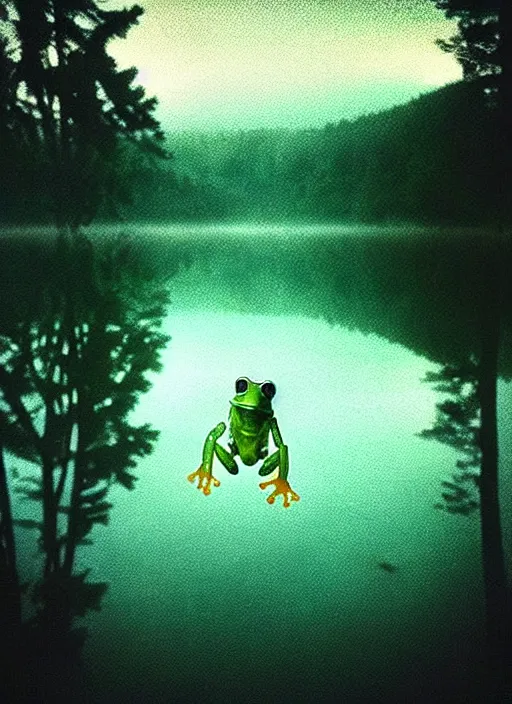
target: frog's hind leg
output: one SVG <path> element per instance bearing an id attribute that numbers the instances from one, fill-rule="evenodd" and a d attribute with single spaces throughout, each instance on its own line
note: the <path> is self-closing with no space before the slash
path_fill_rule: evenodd
<path id="1" fill-rule="evenodd" d="M 278 467 L 279 463 L 280 455 L 280 451 L 278 450 L 265 459 L 261 467 L 257 473 L 261 476 L 266 476 Z"/>
<path id="2" fill-rule="evenodd" d="M 198 469 L 188 476 L 188 480 L 193 484 L 197 478 L 198 482 L 197 488 L 207 495 L 211 494 L 211 484 L 216 487 L 220 486 L 220 481 L 212 475 L 212 468 L 214 453 L 231 472 L 233 468 L 230 463 L 231 470 L 223 458 L 219 456 L 217 449 L 217 441 L 226 429 L 226 424 L 221 422 L 209 433 L 204 444 L 203 451 L 202 462 Z M 238 470 L 235 465 L 236 472 Z"/>
<path id="3" fill-rule="evenodd" d="M 270 485 L 274 485 L 276 489 L 267 497 L 267 502 L 271 504 L 275 503 L 275 498 L 279 495 L 283 495 L 283 506 L 289 508 L 291 501 L 297 501 L 301 498 L 290 486 L 287 480 L 289 466 L 288 447 L 284 444 L 275 418 L 272 418 L 270 426 L 274 442 L 278 449 L 274 454 L 267 458 L 259 472 L 260 475 L 268 474 L 278 466 L 279 470 L 278 477 L 272 480 L 264 482 L 259 485 L 261 489 L 265 489 Z"/>
<path id="4" fill-rule="evenodd" d="M 230 473 L 234 475 L 238 474 L 239 469 L 232 455 L 222 446 L 216 442 L 214 448 L 215 453 L 217 457 L 224 466 Z"/>

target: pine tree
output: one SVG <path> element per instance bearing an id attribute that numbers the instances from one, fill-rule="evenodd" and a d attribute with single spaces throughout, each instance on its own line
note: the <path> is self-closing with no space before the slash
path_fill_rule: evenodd
<path id="1" fill-rule="evenodd" d="M 80 225 L 92 221 L 101 203 L 109 203 L 113 210 L 129 184 L 119 180 L 123 141 L 129 140 L 165 156 L 164 136 L 153 114 L 157 104 L 156 98 L 147 98 L 143 88 L 134 84 L 138 70 L 132 68 L 121 71 L 108 52 L 108 43 L 115 38 L 123 38 L 144 12 L 139 6 L 121 10 L 105 10 L 94 0 L 7 0 L 4 12 L 0 64 L 0 88 L 7 97 L 5 107 L 10 119 L 1 121 L 0 128 L 5 135 L 18 135 L 20 130 L 36 154 L 40 153 L 46 176 L 46 182 L 51 184 L 49 195 L 53 208 L 54 221 L 61 230 L 68 228 L 76 230 Z M 44 180 L 39 185 L 46 188 Z"/>
<path id="2" fill-rule="evenodd" d="M 157 330 L 165 313 L 167 294 L 159 284 L 137 269 L 135 258 L 125 244 L 93 244 L 80 228 L 95 216 L 101 204 L 118 202 L 128 184 L 121 177 L 123 151 L 127 141 L 165 157 L 162 132 L 153 114 L 157 100 L 146 98 L 141 87 L 134 85 L 137 69 L 119 70 L 107 50 L 110 39 L 124 36 L 143 14 L 140 7 L 110 12 L 91 0 L 6 0 L 0 19 L 0 146 L 2 156 L 14 160 L 19 151 L 26 187 L 29 158 L 35 159 L 41 172 L 40 188 L 46 188 L 58 234 L 53 246 L 41 260 L 40 280 L 34 283 L 33 298 L 17 305 L 17 315 L 0 319 L 0 430 L 3 448 L 24 460 L 24 470 L 14 481 L 16 491 L 42 506 L 42 520 L 11 518 L 8 491 L 0 481 L 0 567 L 13 568 L 12 524 L 38 531 L 44 558 L 43 574 L 31 592 L 37 614 L 27 626 L 20 657 L 31 647 L 36 652 L 64 652 L 73 635 L 73 619 L 98 606 L 107 585 L 87 581 L 87 572 L 75 573 L 77 548 L 87 543 L 94 524 L 107 524 L 111 507 L 107 494 L 115 481 L 132 490 L 136 479 L 130 470 L 151 451 L 158 434 L 150 425 L 134 426 L 128 415 L 150 385 L 145 373 L 159 370 L 159 355 L 168 338 Z"/>
<path id="3" fill-rule="evenodd" d="M 510 223 L 511 185 L 510 176 L 512 85 L 512 61 L 508 50 L 511 22 L 511 4 L 494 0 L 434 0 L 436 6 L 444 11 L 447 17 L 457 18 L 458 33 L 447 42 L 439 42 L 442 49 L 453 53 L 462 65 L 465 80 L 482 80 L 485 92 L 493 98 L 489 107 L 498 111 L 500 136 L 501 158 L 497 165 L 501 194 L 501 211 L 500 226 L 495 237 L 490 233 L 487 244 L 482 253 L 482 262 L 484 282 L 480 311 L 481 321 L 480 348 L 477 391 L 480 407 L 481 424 L 479 438 L 481 461 L 479 482 L 482 549 L 486 611 L 486 628 L 488 643 L 492 651 L 502 655 L 510 646 L 510 628 L 512 617 L 504 558 L 498 487 L 498 464 L 497 385 L 503 307 L 510 304 L 506 299 L 506 280 L 510 276 L 512 245 L 508 231 Z"/>

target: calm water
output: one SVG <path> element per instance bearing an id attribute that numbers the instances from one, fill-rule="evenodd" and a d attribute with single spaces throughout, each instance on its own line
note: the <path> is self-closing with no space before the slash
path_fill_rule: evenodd
<path id="1" fill-rule="evenodd" d="M 432 423 L 437 395 L 420 380 L 436 364 L 401 345 L 369 332 L 325 322 L 336 303 L 323 278 L 288 274 L 286 256 L 256 266 L 254 256 L 245 258 L 242 240 L 235 251 L 218 247 L 195 259 L 170 280 L 172 304 L 164 329 L 173 337 L 163 357 L 164 369 L 133 415 L 137 423 L 150 422 L 162 432 L 154 454 L 139 463 L 137 488 L 133 493 L 116 486 L 110 495 L 114 506 L 109 527 L 95 529 L 93 546 L 81 550 L 79 567 L 92 567 L 91 579 L 110 583 L 102 611 L 87 618 L 90 634 L 85 649 L 84 686 L 93 702 L 238 701 L 307 701 L 345 696 L 347 701 L 428 701 L 463 682 L 480 643 L 483 612 L 478 518 L 453 517 L 432 508 L 440 497 L 440 480 L 450 478 L 457 455 L 450 449 L 414 436 Z M 203 442 L 210 429 L 227 416 L 237 376 L 273 380 L 278 389 L 273 407 L 290 454 L 290 483 L 302 499 L 287 510 L 266 504 L 256 467 L 245 467 L 233 478 L 216 462 L 214 472 L 222 484 L 206 498 L 185 479 L 200 463 Z M 500 381 L 503 470 L 512 454 L 512 444 L 506 416 L 512 406 L 510 386 Z M 391 574 L 378 566 L 384 560 L 399 568 Z M 509 482 L 503 481 L 504 496 L 510 496 Z M 244 236 L 254 246 L 256 232 Z"/>

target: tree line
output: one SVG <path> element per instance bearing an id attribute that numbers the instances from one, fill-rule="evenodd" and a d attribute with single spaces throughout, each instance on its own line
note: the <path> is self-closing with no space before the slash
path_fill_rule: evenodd
<path id="1" fill-rule="evenodd" d="M 134 208 L 126 210 L 134 219 L 173 218 L 298 219 L 377 223 L 399 221 L 445 225 L 453 224 L 476 225 L 492 223 L 496 219 L 498 184 L 494 166 L 499 145 L 496 128 L 496 115 L 481 98 L 482 85 L 478 81 L 452 84 L 386 111 L 307 130 L 264 129 L 221 133 L 175 133 L 169 139 L 174 155 L 172 177 L 163 168 L 155 179 L 156 191 L 142 184 Z M 176 174 L 188 188 L 178 210 L 169 195 L 176 192 Z"/>
<path id="2" fill-rule="evenodd" d="M 107 171 L 103 194 L 95 194 L 91 209 L 100 220 L 152 221 L 235 220 L 318 220 L 371 223 L 406 222 L 440 225 L 482 225 L 494 223 L 499 211 L 499 184 L 495 165 L 500 146 L 496 115 L 481 98 L 481 81 L 453 83 L 389 110 L 327 125 L 320 129 L 263 129 L 206 133 L 178 132 L 166 135 L 172 159 L 162 160 L 157 150 L 149 148 L 141 155 L 140 146 L 127 139 L 118 140 L 114 152 L 91 161 Z M 46 164 L 40 150 L 29 149 L 19 139 L 3 146 L 12 169 L 4 170 L 0 193 L 0 218 L 5 222 L 49 222 L 52 216 L 50 187 L 45 175 Z"/>

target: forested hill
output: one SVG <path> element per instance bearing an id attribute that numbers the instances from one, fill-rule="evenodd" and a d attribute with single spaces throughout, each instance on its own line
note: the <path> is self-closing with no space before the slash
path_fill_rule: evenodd
<path id="1" fill-rule="evenodd" d="M 477 83 L 460 82 L 449 85 L 393 109 L 309 130 L 264 129 L 215 133 L 175 133 L 168 136 L 174 158 L 170 163 L 174 173 L 148 174 L 140 179 L 135 207 L 128 209 L 129 216 L 146 220 L 162 218 L 197 219 L 224 218 L 297 219 L 374 222 L 405 221 L 442 224 L 485 224 L 493 221 L 499 189 L 494 171 L 499 138 L 494 127 L 495 113 L 484 104 L 482 87 Z"/>
<path id="2" fill-rule="evenodd" d="M 267 129 L 209 133 L 168 133 L 167 140 L 173 158 L 167 162 L 150 153 L 143 154 L 128 143 L 124 145 L 124 157 L 111 175 L 112 189 L 121 205 L 103 207 L 98 216 L 103 219 L 122 218 L 130 221 L 246 219 L 271 220 L 318 220 L 381 223 L 403 221 L 431 224 L 479 225 L 492 223 L 497 211 L 498 186 L 495 168 L 500 139 L 495 128 L 496 113 L 485 104 L 483 89 L 476 81 L 451 84 L 393 109 L 308 130 Z M 49 220 L 47 184 L 43 167 L 33 152 L 17 157 L 0 193 L 0 221 L 16 222 L 28 217 L 39 222 Z"/>

